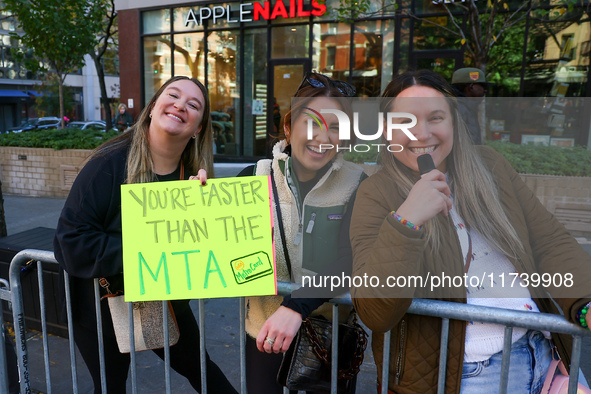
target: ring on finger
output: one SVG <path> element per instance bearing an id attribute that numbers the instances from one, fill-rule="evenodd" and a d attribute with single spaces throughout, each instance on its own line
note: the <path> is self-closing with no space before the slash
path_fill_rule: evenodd
<path id="1" fill-rule="evenodd" d="M 276 340 L 269 337 L 266 337 L 264 341 L 265 342 L 269 344 L 271 346 L 273 346 L 275 341 Z"/>

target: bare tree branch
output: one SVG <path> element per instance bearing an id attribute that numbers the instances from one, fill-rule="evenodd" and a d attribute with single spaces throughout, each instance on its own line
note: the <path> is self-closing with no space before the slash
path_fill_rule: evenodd
<path id="1" fill-rule="evenodd" d="M 533 1 L 529 0 L 523 3 L 503 24 L 496 36 L 498 40 L 506 30 L 521 22 L 522 20 L 526 18 L 531 11 L 533 7 Z M 518 15 L 519 12 L 523 10 L 524 7 L 529 4 L 529 6 L 527 10 L 521 13 L 521 15 L 513 21 L 509 22 L 514 16 Z M 489 49 L 493 46 L 490 44 Z"/>

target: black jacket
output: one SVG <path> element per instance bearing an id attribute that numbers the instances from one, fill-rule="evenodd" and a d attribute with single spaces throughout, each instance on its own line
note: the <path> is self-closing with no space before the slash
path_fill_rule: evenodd
<path id="1" fill-rule="evenodd" d="M 54 254 L 62 269 L 69 273 L 73 317 L 84 324 L 95 324 L 94 307 L 94 291 L 93 278 L 105 277 L 109 281 L 111 290 L 123 290 L 123 272 L 120 186 L 125 183 L 128 147 L 126 146 L 115 150 L 101 157 L 95 158 L 86 164 L 77 177 L 68 196 L 59 219 L 54 240 Z M 173 173 L 159 178 L 159 180 L 170 180 L 179 179 L 180 169 Z"/>

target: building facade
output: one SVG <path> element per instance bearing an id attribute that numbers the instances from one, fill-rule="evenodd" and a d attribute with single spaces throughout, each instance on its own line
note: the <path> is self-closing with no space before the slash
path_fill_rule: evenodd
<path id="1" fill-rule="evenodd" d="M 188 75 L 203 81 L 210 91 L 217 155 L 229 157 L 253 158 L 265 156 L 268 136 L 282 129 L 281 120 L 289 108 L 291 98 L 306 71 L 312 70 L 352 83 L 360 96 L 377 97 L 394 75 L 410 69 L 433 69 L 450 81 L 454 69 L 472 65 L 462 39 L 452 33 L 455 24 L 467 24 L 466 17 L 460 12 L 451 19 L 441 4 L 425 0 L 416 1 L 398 0 L 395 7 L 381 8 L 382 2 L 371 2 L 368 12 L 350 23 L 337 22 L 334 12 L 340 1 L 282 0 L 228 2 L 153 0 L 118 0 L 120 46 L 121 101 L 134 103 L 134 117 L 163 82 L 175 75 Z M 590 25 L 587 8 L 583 7 L 553 15 L 556 1 L 548 1 L 530 12 L 518 11 L 523 2 L 510 0 L 509 6 L 497 15 L 499 21 L 521 16 L 515 25 L 503 32 L 490 52 L 486 68 L 488 80 L 494 83 L 488 95 L 503 97 L 591 97 L 589 62 L 591 48 Z M 580 145 L 589 145 L 589 121 L 587 113 L 587 119 L 579 119 L 576 130 L 565 127 L 549 131 Z M 499 121 L 492 129 L 487 128 L 487 139 L 505 138 L 518 143 L 524 131 L 514 130 L 501 133 Z M 485 21 L 486 2 L 477 2 Z"/>
<path id="2" fill-rule="evenodd" d="M 35 104 L 40 96 L 51 94 L 43 83 L 46 73 L 35 73 L 27 69 L 24 64 L 18 61 L 14 54 L 21 46 L 18 39 L 11 35 L 15 33 L 21 35 L 25 33 L 18 29 L 18 23 L 16 19 L 2 9 L 2 3 L 0 0 L 0 133 L 18 125 L 30 118 L 42 116 L 59 116 L 59 109 L 52 113 L 40 112 Z M 68 88 L 69 95 L 67 99 L 72 102 L 72 110 L 65 114 L 72 120 L 97 120 L 104 119 L 104 112 L 101 107 L 101 94 L 95 65 L 90 56 L 86 54 L 84 66 L 67 76 L 64 83 Z M 118 102 L 119 94 L 119 85 L 118 66 L 116 57 L 107 57 L 105 64 L 105 81 L 109 98 L 114 102 Z"/>

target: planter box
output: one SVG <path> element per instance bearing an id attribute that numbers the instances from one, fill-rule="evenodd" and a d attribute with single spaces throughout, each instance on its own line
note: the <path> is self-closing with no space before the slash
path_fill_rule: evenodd
<path id="1" fill-rule="evenodd" d="M 58 151 L 46 148 L 0 147 L 0 177 L 2 181 L 2 189 L 3 193 L 31 196 L 56 197 L 66 197 L 83 163 L 90 154 L 91 150 L 64 150 Z"/>
<path id="2" fill-rule="evenodd" d="M 574 237 L 584 237 L 591 238 L 591 177 L 574 177 L 542 175 L 520 174 L 524 181 L 551 213 L 553 213 L 558 219 L 571 233 Z"/>
<path id="3" fill-rule="evenodd" d="M 90 150 L 67 150 L 57 151 L 52 149 L 36 148 L 0 147 L 0 176 L 3 193 L 32 196 L 55 197 L 66 197 L 76 176 L 91 152 Z M 573 177 L 521 174 L 522 179 L 529 186 L 544 205 L 571 231 L 574 236 L 582 236 L 591 238 L 591 177 Z M 362 165 L 369 176 L 378 170 L 378 165 Z"/>
<path id="4" fill-rule="evenodd" d="M 591 238 L 591 177 L 575 177 L 544 175 L 520 174 L 522 179 L 549 211 L 555 215 L 558 219 L 571 233 L 574 237 L 584 237 Z M 377 165 L 362 164 L 362 166 L 369 176 L 381 168 Z"/>

